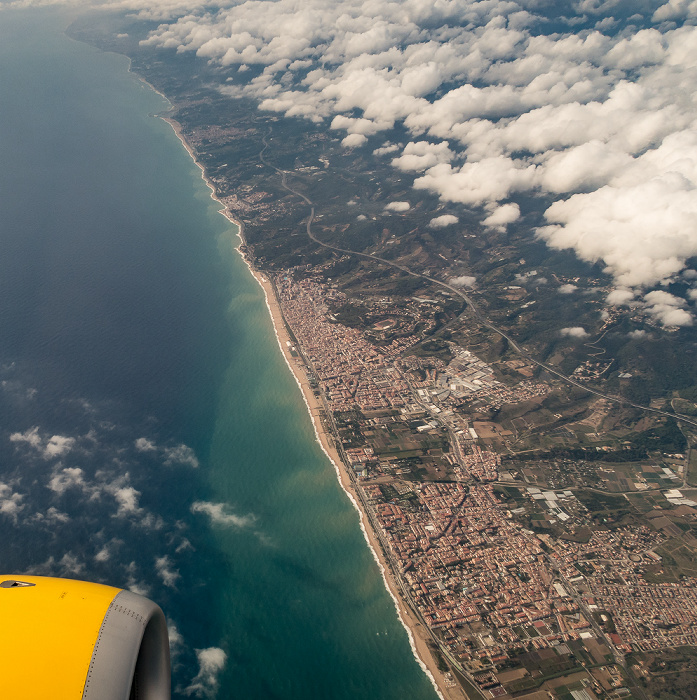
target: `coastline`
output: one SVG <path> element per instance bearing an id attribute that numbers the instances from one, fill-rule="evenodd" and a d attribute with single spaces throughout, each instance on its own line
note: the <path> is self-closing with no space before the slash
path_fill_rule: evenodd
<path id="1" fill-rule="evenodd" d="M 293 357 L 290 352 L 291 339 L 271 280 L 262 272 L 255 268 L 243 250 L 245 243 L 243 223 L 237 221 L 218 198 L 213 183 L 209 180 L 203 167 L 198 161 L 194 152 L 184 137 L 179 122 L 169 117 L 158 115 L 160 119 L 168 123 L 200 171 L 202 178 L 211 192 L 210 197 L 220 206 L 219 213 L 237 227 L 237 235 L 240 242 L 236 248 L 253 277 L 262 288 L 274 331 L 279 347 L 289 369 L 299 387 L 311 419 L 317 441 L 334 467 L 340 485 L 359 514 L 361 530 L 381 573 L 385 586 L 393 601 L 400 621 L 407 633 L 410 645 L 415 658 L 431 682 L 438 696 L 443 700 L 467 700 L 467 695 L 457 686 L 447 682 L 428 646 L 429 633 L 415 614 L 404 602 L 393 573 L 367 515 L 362 508 L 347 467 L 333 443 L 333 437 L 322 425 L 319 414 L 323 408 L 321 400 L 316 397 L 308 381 L 304 362 L 301 357 Z"/>

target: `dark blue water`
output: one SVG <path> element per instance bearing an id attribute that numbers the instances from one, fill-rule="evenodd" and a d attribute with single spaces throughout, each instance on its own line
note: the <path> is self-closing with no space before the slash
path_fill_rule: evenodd
<path id="1" fill-rule="evenodd" d="M 261 292 L 234 250 L 236 234 L 212 201 L 199 173 L 168 125 L 150 115 L 165 110 L 167 103 L 127 72 L 127 61 L 69 40 L 61 32 L 69 19 L 53 10 L 0 11 L 0 533 L 2 571 L 79 577 L 134 589 L 155 599 L 165 610 L 172 629 L 175 697 L 237 698 L 434 698 L 434 690 L 412 656 L 407 638 L 360 531 L 357 514 L 337 484 L 334 471 L 317 445 L 299 391 L 280 355 Z"/>

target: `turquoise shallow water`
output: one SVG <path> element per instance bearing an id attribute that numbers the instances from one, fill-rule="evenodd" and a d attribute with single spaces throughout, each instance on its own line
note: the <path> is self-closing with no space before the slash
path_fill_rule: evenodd
<path id="1" fill-rule="evenodd" d="M 69 40 L 60 32 L 69 19 L 47 9 L 0 12 L 0 515 L 2 569 L 79 577 L 143 591 L 163 606 L 173 627 L 175 696 L 234 698 L 434 698 L 435 692 L 415 660 L 359 526 L 357 513 L 341 490 L 332 467 L 317 445 L 302 397 L 280 354 L 261 291 L 235 251 L 236 233 L 219 213 L 197 169 L 168 125 L 150 115 L 166 108 L 164 101 L 127 72 L 127 61 Z"/>

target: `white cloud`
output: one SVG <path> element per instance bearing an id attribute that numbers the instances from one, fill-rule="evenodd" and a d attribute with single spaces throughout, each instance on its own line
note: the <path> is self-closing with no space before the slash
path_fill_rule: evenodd
<path id="1" fill-rule="evenodd" d="M 514 203 L 509 203 L 497 207 L 492 210 L 490 214 L 482 223 L 486 226 L 496 229 L 504 232 L 508 224 L 513 223 L 520 218 L 520 210 L 518 205 Z"/>
<path id="2" fill-rule="evenodd" d="M 192 551 L 195 549 L 191 543 L 187 538 L 183 538 L 179 545 L 175 548 L 175 553 L 180 553 L 184 551 Z"/>
<path id="3" fill-rule="evenodd" d="M 108 546 L 106 545 L 100 549 L 94 557 L 95 561 L 102 563 L 108 561 L 111 557 L 111 552 Z"/>
<path id="4" fill-rule="evenodd" d="M 169 465 L 178 464 L 184 466 L 189 466 L 195 468 L 199 468 L 199 462 L 193 450 L 189 447 L 183 444 L 181 444 L 171 448 L 166 448 L 164 452 L 165 456 L 165 464 Z"/>
<path id="5" fill-rule="evenodd" d="M 76 441 L 74 438 L 57 435 L 46 437 L 41 436 L 38 427 L 33 427 L 23 432 L 17 432 L 10 435 L 10 441 L 17 443 L 24 443 L 41 453 L 44 458 L 49 459 L 62 456 L 72 450 Z"/>
<path id="6" fill-rule="evenodd" d="M 563 336 L 575 338 L 584 338 L 588 336 L 587 332 L 584 328 L 580 327 L 567 327 L 560 330 L 560 334 Z"/>
<path id="7" fill-rule="evenodd" d="M 615 175 L 619 174 L 634 162 L 630 155 L 619 150 L 614 150 L 605 143 L 597 139 L 593 140 L 574 146 L 566 150 L 548 152 L 543 156 L 544 170 L 540 180 L 541 186 L 549 192 L 562 193 L 594 189 L 605 184 Z"/>
<path id="8" fill-rule="evenodd" d="M 177 656 L 182 650 L 184 646 L 184 639 L 174 622 L 168 618 L 167 621 L 167 625 L 170 653 L 171 657 Z"/>
<path id="9" fill-rule="evenodd" d="M 386 155 L 398 151 L 401 146 L 397 144 L 385 143 L 384 145 L 376 149 L 374 149 L 373 154 L 377 156 Z"/>
<path id="10" fill-rule="evenodd" d="M 691 326 L 693 323 L 693 317 L 689 312 L 683 308 L 687 303 L 682 299 L 662 290 L 657 290 L 647 293 L 644 298 L 645 304 L 645 310 L 666 326 Z"/>
<path id="11" fill-rule="evenodd" d="M 12 442 L 25 443 L 37 449 L 41 449 L 42 445 L 42 440 L 40 436 L 38 427 L 34 427 L 25 431 L 24 433 L 16 432 L 10 435 L 10 439 Z"/>
<path id="12" fill-rule="evenodd" d="M 79 558 L 74 554 L 70 552 L 66 552 L 58 563 L 59 571 L 59 575 L 66 577 L 74 577 L 83 575 L 85 570 L 85 564 L 79 560 Z"/>
<path id="13" fill-rule="evenodd" d="M 82 469 L 75 467 L 66 467 L 54 472 L 48 484 L 48 488 L 59 495 L 63 494 L 68 490 L 72 488 L 77 488 L 84 491 L 87 487 L 84 478 L 84 473 Z"/>
<path id="14" fill-rule="evenodd" d="M 444 228 L 448 226 L 456 224 L 459 222 L 459 218 L 457 216 L 450 214 L 445 214 L 434 218 L 430 220 L 428 226 L 434 229 Z"/>
<path id="15" fill-rule="evenodd" d="M 217 524 L 242 528 L 251 525 L 255 519 L 252 515 L 240 516 L 226 512 L 227 506 L 221 503 L 214 503 L 202 501 L 197 501 L 192 504 L 191 509 L 191 513 L 202 513 L 208 516 L 213 522 Z"/>
<path id="16" fill-rule="evenodd" d="M 70 517 L 65 513 L 52 506 L 47 509 L 45 513 L 37 512 L 32 516 L 35 521 L 48 524 L 49 525 L 54 526 L 60 523 L 65 523 L 70 522 Z"/>
<path id="17" fill-rule="evenodd" d="M 472 276 L 463 275 L 449 279 L 449 284 L 456 287 L 473 287 L 476 282 L 476 277 Z"/>
<path id="18" fill-rule="evenodd" d="M 14 491 L 11 486 L 3 482 L 0 482 L 0 514 L 10 518 L 13 522 L 17 522 L 19 513 L 25 508 L 23 502 L 24 496 Z"/>
<path id="19" fill-rule="evenodd" d="M 557 291 L 561 294 L 566 294 L 564 295 L 573 294 L 578 288 L 576 285 L 568 283 L 570 284 L 564 284 L 559 287 Z"/>
<path id="20" fill-rule="evenodd" d="M 572 248 L 583 259 L 590 262 L 604 261 L 606 272 L 611 274 L 618 284 L 631 288 L 650 286 L 666 280 L 681 272 L 687 258 L 697 253 L 697 236 L 689 235 L 690 227 L 697 214 L 697 199 L 694 186 L 688 187 L 684 180 L 676 183 L 674 177 L 666 177 L 627 187 L 606 186 L 591 193 L 574 195 L 551 205 L 544 214 L 551 225 L 538 229 L 538 233 L 551 247 L 559 249 Z"/>
<path id="21" fill-rule="evenodd" d="M 532 280 L 538 276 L 538 272 L 535 270 L 531 270 L 524 273 L 516 273 L 514 278 L 517 283 L 523 283 L 528 282 Z"/>
<path id="22" fill-rule="evenodd" d="M 411 206 L 409 202 L 403 201 L 395 201 L 389 203 L 384 207 L 385 211 L 392 212 L 404 212 L 409 210 Z"/>
<path id="23" fill-rule="evenodd" d="M 215 647 L 204 649 L 197 649 L 196 653 L 199 666 L 199 670 L 197 674 L 185 691 L 187 695 L 193 695 L 197 697 L 212 697 L 216 692 L 218 685 L 218 676 L 224 668 L 227 660 L 227 655 L 222 649 Z"/>
<path id="24" fill-rule="evenodd" d="M 125 587 L 129 590 L 140 595 L 146 596 L 146 597 L 150 595 L 149 587 L 143 581 L 139 581 L 136 577 L 137 567 L 135 561 L 131 561 L 126 567 L 127 577 L 127 582 Z"/>
<path id="25" fill-rule="evenodd" d="M 116 516 L 125 516 L 143 512 L 138 503 L 141 493 L 131 486 L 124 486 L 113 491 L 114 497 L 118 505 Z"/>
<path id="26" fill-rule="evenodd" d="M 697 17 L 697 0 L 671 0 L 658 8 L 654 13 L 652 17 L 654 22 L 658 22 L 680 20 L 687 18 L 693 18 Z"/>
<path id="27" fill-rule="evenodd" d="M 151 452 L 157 450 L 156 444 L 152 441 L 144 437 L 140 437 L 135 442 L 135 446 L 138 451 L 143 452 Z"/>
<path id="28" fill-rule="evenodd" d="M 75 439 L 73 438 L 56 435 L 53 435 L 48 441 L 43 452 L 47 458 L 55 457 L 63 455 L 71 450 L 75 443 Z"/>
<path id="29" fill-rule="evenodd" d="M 172 562 L 168 555 L 163 556 L 155 559 L 155 566 L 157 574 L 165 586 L 172 588 L 176 587 L 176 583 L 180 576 L 178 570 L 174 570 L 172 566 Z"/>
<path id="30" fill-rule="evenodd" d="M 610 305 L 617 306 L 627 305 L 635 299 L 635 293 L 629 289 L 619 288 L 610 292 L 606 298 L 606 303 Z"/>
<path id="31" fill-rule="evenodd" d="M 454 154 L 450 149 L 447 142 L 443 142 L 434 144 L 426 141 L 420 141 L 416 142 L 409 142 L 404 148 L 400 156 L 392 160 L 392 165 L 400 170 L 405 171 L 421 172 L 440 163 L 446 163 L 451 161 Z"/>
<path id="32" fill-rule="evenodd" d="M 468 205 L 479 205 L 498 201 L 508 198 L 511 194 L 531 188 L 537 180 L 537 166 L 533 164 L 521 164 L 508 157 L 500 155 L 485 158 L 478 161 L 469 162 L 458 168 L 454 168 L 449 164 L 439 164 L 427 170 L 425 174 L 414 181 L 414 188 L 430 190 L 438 194 L 443 201 L 456 202 Z"/>
<path id="33" fill-rule="evenodd" d="M 355 133 L 348 135 L 342 139 L 342 145 L 347 148 L 352 148 L 361 146 L 367 142 L 367 137 L 362 134 Z"/>

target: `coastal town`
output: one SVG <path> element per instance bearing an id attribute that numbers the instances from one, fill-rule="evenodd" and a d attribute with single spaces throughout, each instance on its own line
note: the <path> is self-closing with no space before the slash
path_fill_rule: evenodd
<path id="1" fill-rule="evenodd" d="M 638 522 L 592 527 L 592 513 L 580 497 L 581 488 L 558 488 L 553 474 L 546 485 L 525 470 L 511 471 L 501 459 L 509 460 L 513 434 L 503 425 L 476 419 L 477 411 L 541 400 L 555 390 L 552 382 L 535 380 L 524 370 L 516 383 L 502 381 L 500 374 L 468 349 L 452 344 L 450 361 L 413 353 L 421 337 L 414 332 L 372 343 L 376 332 L 397 325 L 390 318 L 363 331 L 339 323 L 333 310 L 346 301 L 340 290 L 324 281 L 289 270 L 273 276 L 274 290 L 289 334 L 285 349 L 295 372 L 303 374 L 321 408 L 322 431 L 330 435 L 378 540 L 401 599 L 424 625 L 451 697 L 522 697 L 534 700 L 550 697 L 597 698 L 640 697 L 640 679 L 649 673 L 640 653 L 697 645 L 697 579 L 683 575 L 677 580 L 661 580 L 661 546 L 682 531 L 676 526 L 671 507 L 690 520 L 697 518 L 697 506 L 674 487 L 679 480 L 674 471 L 664 467 L 666 502 L 649 513 L 648 525 Z M 524 363 L 513 361 L 513 369 L 525 369 Z"/>

